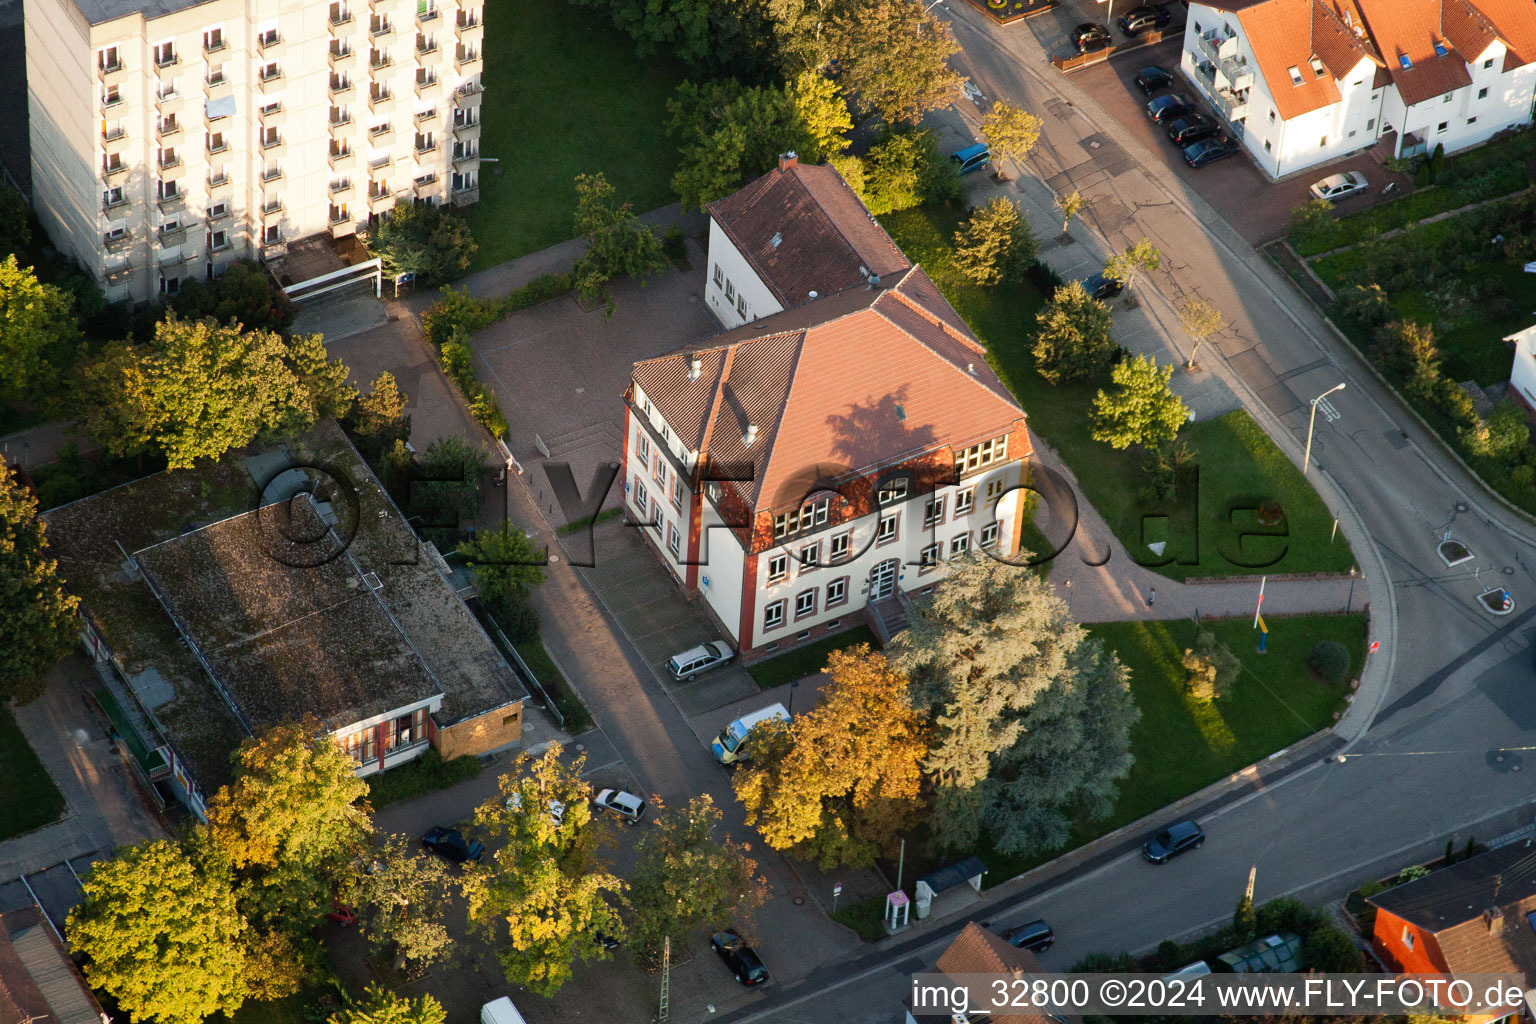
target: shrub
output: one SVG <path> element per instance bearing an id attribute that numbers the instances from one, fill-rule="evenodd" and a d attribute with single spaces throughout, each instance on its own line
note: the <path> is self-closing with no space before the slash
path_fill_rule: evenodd
<path id="1" fill-rule="evenodd" d="M 1403 885 L 1427 876 L 1430 872 L 1426 866 L 1422 865 L 1410 865 L 1402 870 L 1397 877 L 1395 885 Z"/>
<path id="2" fill-rule="evenodd" d="M 975 283 L 982 286 L 991 286 L 1008 281 L 1018 281 L 1036 257 L 1038 246 L 1033 234 L 1014 203 L 1006 197 L 998 197 L 982 207 L 975 209 L 955 234 L 954 266 Z"/>
<path id="3" fill-rule="evenodd" d="M 1325 923 L 1304 940 L 1302 958 L 1307 967 L 1326 973 L 1349 973 L 1361 971 L 1362 956 L 1352 937 L 1337 926 Z"/>
<path id="4" fill-rule="evenodd" d="M 1336 641 L 1324 641 L 1313 647 L 1308 657 L 1308 665 L 1311 672 L 1321 681 L 1332 684 L 1340 683 L 1351 669 L 1352 659 L 1348 648 Z"/>
<path id="5" fill-rule="evenodd" d="M 1290 223 L 1291 238 L 1298 248 L 1307 252 L 1322 251 L 1339 244 L 1342 233 L 1336 220 L 1334 206 L 1326 200 L 1313 199 L 1300 206 L 1293 212 Z"/>
<path id="6" fill-rule="evenodd" d="M 1306 939 L 1325 921 L 1321 913 L 1293 897 L 1283 897 L 1270 901 L 1259 908 L 1256 917 L 1258 934 L 1265 935 L 1281 932 L 1292 932 Z"/>
<path id="7" fill-rule="evenodd" d="M 397 206 L 363 237 L 369 251 L 381 260 L 383 276 L 391 280 L 406 274 L 414 275 L 417 285 L 431 284 L 458 279 L 468 268 L 478 247 L 466 222 L 454 211 L 434 204 L 406 203 Z"/>
<path id="8" fill-rule="evenodd" d="M 662 242 L 663 252 L 669 260 L 678 265 L 685 263 L 687 259 L 687 252 L 685 235 L 680 226 L 676 224 L 671 224 L 663 231 Z"/>
<path id="9" fill-rule="evenodd" d="M 1461 441 L 1473 455 L 1496 460 L 1510 460 L 1517 456 L 1528 444 L 1530 431 L 1525 415 L 1518 405 L 1506 398 L 1500 401 L 1487 418 L 1470 427 L 1463 428 L 1460 434 Z"/>
<path id="10" fill-rule="evenodd" d="M 1393 319 L 1397 313 L 1389 297 L 1379 284 L 1373 282 L 1367 285 L 1354 285 L 1339 291 L 1334 309 L 1336 317 L 1354 323 L 1362 329 L 1373 332 Z"/>
<path id="11" fill-rule="evenodd" d="M 1241 669 L 1241 664 L 1235 655 L 1208 630 L 1200 630 L 1195 647 L 1184 651 L 1182 665 L 1189 674 L 1187 682 L 1193 696 L 1198 700 L 1211 701 L 1225 694 L 1236 679 Z"/>
<path id="12" fill-rule="evenodd" d="M 1056 289 L 1050 301 L 1037 315 L 1038 330 L 1033 349 L 1036 370 L 1052 385 L 1099 377 L 1107 370 L 1117 346 L 1111 333 L 1111 315 L 1107 306 L 1089 295 L 1080 282 L 1072 281 Z"/>

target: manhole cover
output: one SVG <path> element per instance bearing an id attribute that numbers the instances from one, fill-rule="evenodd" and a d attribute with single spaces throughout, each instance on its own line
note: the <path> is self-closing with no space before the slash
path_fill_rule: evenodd
<path id="1" fill-rule="evenodd" d="M 1509 566 L 1502 567 L 1503 574 L 1508 575 L 1513 575 L 1515 571 L 1513 567 Z"/>
<path id="2" fill-rule="evenodd" d="M 796 896 L 792 898 L 793 904 L 797 906 L 802 906 L 805 902 L 805 896 Z"/>

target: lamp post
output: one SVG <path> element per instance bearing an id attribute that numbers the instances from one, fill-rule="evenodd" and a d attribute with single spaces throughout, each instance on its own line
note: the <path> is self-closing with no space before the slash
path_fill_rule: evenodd
<path id="1" fill-rule="evenodd" d="M 1113 6 L 1114 0 L 1107 0 L 1108 7 L 1108 14 L 1106 20 L 1106 28 L 1113 28 Z M 1106 0 L 1098 0 L 1098 2 L 1104 3 Z"/>
<path id="2" fill-rule="evenodd" d="M 793 717 L 793 711 L 795 692 L 800 684 L 799 678 L 790 681 L 790 697 L 788 710 L 791 720 Z"/>
<path id="3" fill-rule="evenodd" d="M 1304 460 L 1303 471 L 1304 477 L 1307 472 L 1310 460 L 1310 453 L 1312 445 L 1316 411 L 1318 404 L 1329 395 L 1346 388 L 1346 382 L 1341 382 L 1310 401 L 1309 425 Z"/>

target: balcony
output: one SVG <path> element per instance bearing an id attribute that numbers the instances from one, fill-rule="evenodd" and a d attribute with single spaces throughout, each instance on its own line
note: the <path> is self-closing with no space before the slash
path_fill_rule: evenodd
<path id="1" fill-rule="evenodd" d="M 1226 119 L 1234 122 L 1242 120 L 1246 117 L 1248 105 L 1247 95 L 1239 95 L 1229 90 L 1222 89 L 1214 92 L 1214 100 L 1216 105 Z"/>
<path id="2" fill-rule="evenodd" d="M 206 211 L 205 218 L 207 223 L 211 226 L 229 218 L 231 214 L 228 204 L 218 204 Z"/>
<path id="3" fill-rule="evenodd" d="M 1196 75 L 1204 84 L 1206 93 L 1214 93 L 1216 89 L 1215 80 L 1215 67 L 1213 63 L 1203 61 L 1193 64 Z"/>
<path id="4" fill-rule="evenodd" d="M 425 110 L 419 110 L 414 114 L 413 119 L 414 124 L 419 125 L 435 122 L 439 116 L 436 108 L 430 108 Z"/>
<path id="5" fill-rule="evenodd" d="M 222 189 L 230 185 L 231 180 L 229 172 L 226 168 L 222 168 L 207 178 L 207 189 L 211 192 Z"/>
<path id="6" fill-rule="evenodd" d="M 118 222 L 124 219 L 128 214 L 130 205 L 125 197 L 119 199 L 103 202 L 102 212 L 109 222 Z"/>
<path id="7" fill-rule="evenodd" d="M 265 185 L 280 181 L 283 177 L 283 170 L 279 167 L 271 167 L 263 170 L 260 175 L 261 182 Z"/>
<path id="8" fill-rule="evenodd" d="M 186 257 L 182 250 L 178 247 L 167 250 L 162 250 L 157 254 L 156 263 L 162 268 L 175 267 L 185 262 Z"/>
<path id="9" fill-rule="evenodd" d="M 416 15 L 416 20 L 418 24 L 429 24 L 438 20 L 440 16 L 439 10 L 433 5 L 423 9 L 418 4 L 418 9 Z"/>
<path id="10" fill-rule="evenodd" d="M 478 185 L 462 189 L 453 192 L 452 197 L 452 202 L 455 207 L 463 207 L 472 205 L 478 202 Z"/>
<path id="11" fill-rule="evenodd" d="M 127 150 L 128 136 L 125 127 L 119 126 L 107 126 L 102 132 L 103 152 L 109 155 L 122 153 Z"/>
<path id="12" fill-rule="evenodd" d="M 124 70 L 123 61 L 119 60 L 111 64 L 105 65 L 98 65 L 98 79 L 105 84 L 119 81 Z"/>
<path id="13" fill-rule="evenodd" d="M 376 193 L 371 192 L 368 196 L 368 206 L 371 213 L 382 213 L 392 209 L 395 204 L 395 195 L 387 190 Z"/>
<path id="14" fill-rule="evenodd" d="M 116 235 L 104 235 L 103 247 L 107 253 L 118 253 L 129 247 L 133 240 L 133 234 L 129 230 Z"/>
<path id="15" fill-rule="evenodd" d="M 370 94 L 368 104 L 370 112 L 377 115 L 382 115 L 391 113 L 395 110 L 396 102 L 392 92 L 385 91 L 377 94 Z"/>
<path id="16" fill-rule="evenodd" d="M 178 66 L 180 63 L 179 54 L 171 53 L 153 61 L 155 67 L 157 71 L 163 71 Z"/>
<path id="17" fill-rule="evenodd" d="M 392 165 L 392 157 L 389 153 L 385 153 L 377 156 L 368 161 L 368 166 L 370 173 L 374 172 L 387 168 Z"/>
<path id="18" fill-rule="evenodd" d="M 331 151 L 328 156 L 329 167 L 333 170 L 337 170 L 350 167 L 354 152 L 349 147 L 338 151 L 336 150 Z"/>
<path id="19" fill-rule="evenodd" d="M 334 239 L 338 239 L 351 236 L 356 234 L 356 224 L 351 219 L 349 215 L 345 215 L 339 220 L 331 220 L 329 226 L 330 236 Z"/>
<path id="20" fill-rule="evenodd" d="M 106 181 L 111 181 L 121 176 L 126 174 L 129 168 L 128 164 L 124 162 L 108 163 L 103 165 L 103 175 Z"/>
<path id="21" fill-rule="evenodd" d="M 329 49 L 328 56 L 330 66 L 334 69 L 348 68 L 352 66 L 356 52 L 349 47 L 333 47 Z"/>
<path id="22" fill-rule="evenodd" d="M 228 142 L 220 132 L 216 137 L 211 138 L 207 141 L 206 148 L 206 152 L 211 156 L 226 152 L 229 148 Z"/>
<path id="23" fill-rule="evenodd" d="M 478 81 L 468 81 L 460 84 L 455 90 L 455 98 L 461 105 L 474 101 L 483 94 L 484 88 Z"/>
<path id="24" fill-rule="evenodd" d="M 114 110 L 122 105 L 123 100 L 120 92 L 109 94 L 104 91 L 101 98 L 101 106 L 104 113 Z"/>
<path id="25" fill-rule="evenodd" d="M 157 123 L 156 136 L 159 140 L 171 139 L 181 134 L 182 130 L 182 124 L 177 118 L 163 118 Z"/>
<path id="26" fill-rule="evenodd" d="M 106 273 L 106 278 L 109 283 L 118 283 L 127 279 L 135 271 L 131 259 L 123 262 L 116 266 L 107 268 Z"/>
<path id="27" fill-rule="evenodd" d="M 370 37 L 375 40 L 387 40 L 392 38 L 395 30 L 392 22 L 379 22 L 381 23 L 371 24 L 369 29 Z"/>
<path id="28" fill-rule="evenodd" d="M 221 35 L 216 38 L 205 38 L 203 48 L 205 55 L 212 55 L 226 50 L 228 45 Z"/>
<path id="29" fill-rule="evenodd" d="M 281 68 L 270 71 L 264 71 L 258 74 L 258 86 L 263 93 L 279 89 L 284 77 Z"/>
<path id="30" fill-rule="evenodd" d="M 265 137 L 260 140 L 260 147 L 263 151 L 274 154 L 281 153 L 285 147 L 285 140 L 283 136 L 279 135 L 274 135 Z"/>
<path id="31" fill-rule="evenodd" d="M 157 114 L 162 115 L 179 112 L 185 97 L 179 90 L 172 89 L 171 91 L 163 93 L 157 91 L 154 98 L 154 103 Z"/>
<path id="32" fill-rule="evenodd" d="M 1236 49 L 1235 36 L 1223 34 L 1216 29 L 1196 36 L 1196 44 L 1200 53 L 1213 64 L 1219 62 L 1224 55 L 1230 56 L 1235 54 Z"/>
<path id="33" fill-rule="evenodd" d="M 462 74 L 472 74 L 480 72 L 483 68 L 481 54 L 476 50 L 462 50 L 454 56 Z"/>
<path id="34" fill-rule="evenodd" d="M 227 98 L 233 94 L 232 84 L 228 75 L 221 71 L 205 78 L 205 94 L 207 99 L 212 100 Z"/>
<path id="35" fill-rule="evenodd" d="M 467 44 L 473 41 L 478 42 L 483 36 L 483 27 L 478 14 L 460 10 L 455 18 L 454 29 L 457 39 Z"/>
<path id="36" fill-rule="evenodd" d="M 162 247 L 173 246 L 178 246 L 184 242 L 186 237 L 186 230 L 185 226 L 178 224 L 172 227 L 162 226 L 157 233 L 158 242 Z"/>
<path id="37" fill-rule="evenodd" d="M 331 113 L 328 122 L 328 127 L 333 131 L 344 128 L 352 124 L 353 119 L 349 111 L 344 110 Z"/>
<path id="38" fill-rule="evenodd" d="M 435 39 L 418 36 L 415 43 L 415 51 L 418 56 L 427 56 L 436 53 L 440 47 Z"/>
<path id="39" fill-rule="evenodd" d="M 281 197 L 276 197 L 265 202 L 261 207 L 260 211 L 263 218 L 274 216 L 281 213 L 285 207 Z"/>
<path id="40" fill-rule="evenodd" d="M 334 75 L 330 81 L 328 90 L 329 94 L 332 98 L 338 98 L 350 95 L 354 91 L 354 86 L 349 78 L 339 78 Z"/>
<path id="41" fill-rule="evenodd" d="M 380 140 L 384 139 L 392 134 L 392 125 L 385 123 L 380 125 L 376 125 L 370 128 L 368 134 L 370 140 Z"/>
<path id="42" fill-rule="evenodd" d="M 185 208 L 185 195 L 179 191 L 173 194 L 163 196 L 157 199 L 156 203 L 158 210 L 162 213 L 170 213 L 177 212 Z"/>
<path id="43" fill-rule="evenodd" d="M 438 147 L 436 141 L 432 139 L 418 139 L 415 144 L 415 153 L 419 156 L 436 151 Z"/>
<path id="44" fill-rule="evenodd" d="M 343 9 L 328 19 L 330 27 L 334 29 L 342 27 L 351 23 L 353 19 L 350 10 Z"/>
<path id="45" fill-rule="evenodd" d="M 428 79 L 417 79 L 414 86 L 416 95 L 420 98 L 425 98 L 436 95 L 440 92 L 441 80 L 435 76 Z"/>
<path id="46" fill-rule="evenodd" d="M 452 158 L 452 165 L 454 170 L 459 171 L 478 169 L 480 158 L 478 151 L 470 153 L 455 153 Z"/>
<path id="47" fill-rule="evenodd" d="M 453 127 L 453 134 L 456 141 L 464 141 L 478 139 L 481 126 L 480 121 L 476 120 L 462 123 L 455 123 Z"/>
<path id="48" fill-rule="evenodd" d="M 257 41 L 257 47 L 260 52 L 265 53 L 275 51 L 281 47 L 283 40 L 280 34 L 275 30 L 270 30 L 258 36 Z"/>
<path id="49" fill-rule="evenodd" d="M 353 185 L 350 178 L 345 178 L 338 181 L 333 181 L 329 186 L 329 193 L 332 195 L 341 195 L 349 193 L 352 189 Z"/>
<path id="50" fill-rule="evenodd" d="M 437 194 L 440 189 L 440 184 L 435 174 L 429 174 L 413 181 L 412 192 L 417 199 L 424 196 Z"/>
<path id="51" fill-rule="evenodd" d="M 233 247 L 231 242 L 226 234 L 223 240 L 210 244 L 206 245 L 206 252 L 210 258 L 215 255 L 229 250 Z M 219 276 L 216 272 L 215 276 Z"/>
<path id="52" fill-rule="evenodd" d="M 375 53 L 370 57 L 369 64 L 371 71 L 376 71 L 390 67 L 394 64 L 392 58 L 388 53 Z"/>
<path id="53" fill-rule="evenodd" d="M 1217 64 L 1217 69 L 1226 80 L 1227 87 L 1234 91 L 1240 91 L 1251 87 L 1254 82 L 1254 71 L 1252 66 L 1243 58 L 1233 55 L 1221 59 Z"/>
<path id="54" fill-rule="evenodd" d="M 183 162 L 179 154 L 173 153 L 167 154 L 161 154 L 156 161 L 158 168 L 162 171 L 173 171 L 183 167 Z"/>

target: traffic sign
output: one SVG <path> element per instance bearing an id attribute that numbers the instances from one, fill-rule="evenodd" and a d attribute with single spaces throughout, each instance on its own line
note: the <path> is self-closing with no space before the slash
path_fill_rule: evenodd
<path id="1" fill-rule="evenodd" d="M 1372 641 L 1369 646 L 1369 653 L 1378 653 L 1381 645 L 1379 641 Z"/>

